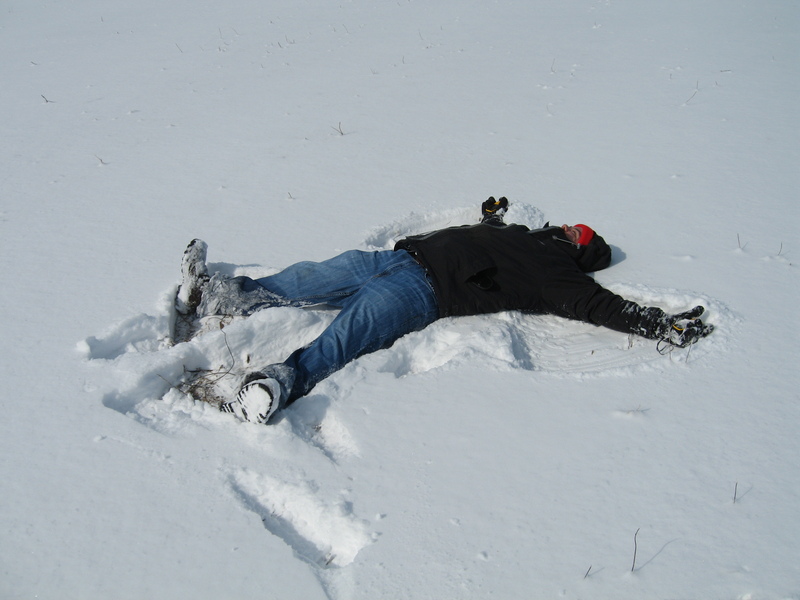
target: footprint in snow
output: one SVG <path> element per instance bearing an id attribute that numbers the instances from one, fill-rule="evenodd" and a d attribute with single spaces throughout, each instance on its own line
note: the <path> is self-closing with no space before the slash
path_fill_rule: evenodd
<path id="1" fill-rule="evenodd" d="M 341 499 L 333 501 L 318 496 L 308 482 L 293 484 L 240 468 L 229 475 L 229 485 L 245 507 L 258 515 L 267 530 L 284 541 L 303 560 L 317 567 L 344 567 L 352 563 L 360 551 L 374 541 L 374 536 L 369 530 L 369 524 L 355 515 L 349 502 Z"/>

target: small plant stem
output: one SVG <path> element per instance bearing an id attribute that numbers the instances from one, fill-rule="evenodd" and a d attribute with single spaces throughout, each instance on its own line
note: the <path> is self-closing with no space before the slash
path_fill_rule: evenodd
<path id="1" fill-rule="evenodd" d="M 640 529 L 637 529 L 634 535 L 634 547 L 633 560 L 631 569 L 631 573 L 635 571 L 636 560 L 638 547 L 637 538 Z"/>

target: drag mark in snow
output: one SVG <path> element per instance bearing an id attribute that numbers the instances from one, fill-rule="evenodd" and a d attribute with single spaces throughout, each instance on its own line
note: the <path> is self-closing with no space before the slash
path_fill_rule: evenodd
<path id="1" fill-rule="evenodd" d="M 368 530 L 368 523 L 355 516 L 349 502 L 343 500 L 332 503 L 316 495 L 311 484 L 307 482 L 295 485 L 241 468 L 229 475 L 229 482 L 232 489 L 246 507 L 260 517 L 266 529 L 281 539 L 292 548 L 298 557 L 317 567 L 343 567 L 352 563 L 360 550 L 375 540 Z"/>

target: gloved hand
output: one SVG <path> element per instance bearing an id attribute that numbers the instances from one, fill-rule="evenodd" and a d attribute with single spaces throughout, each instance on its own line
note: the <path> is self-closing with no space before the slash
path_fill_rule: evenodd
<path id="1" fill-rule="evenodd" d="M 703 306 L 697 306 L 688 311 L 674 315 L 670 315 L 666 317 L 661 333 L 661 339 L 669 345 L 683 348 L 695 343 L 700 339 L 710 334 L 714 329 L 713 325 L 704 324 L 699 317 L 704 313 L 705 309 Z"/>
<path id="2" fill-rule="evenodd" d="M 498 218 L 502 221 L 503 216 L 508 209 L 509 203 L 506 197 L 501 197 L 498 201 L 492 196 L 482 203 L 481 209 L 482 213 L 482 223 L 491 218 Z"/>

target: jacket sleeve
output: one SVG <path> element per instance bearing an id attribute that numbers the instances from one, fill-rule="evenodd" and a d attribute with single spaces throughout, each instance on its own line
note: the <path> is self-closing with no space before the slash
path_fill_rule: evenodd
<path id="1" fill-rule="evenodd" d="M 661 339 L 669 328 L 668 317 L 661 309 L 654 307 L 644 307 L 634 302 L 623 298 L 606 289 L 587 276 L 582 283 L 576 281 L 551 283 L 544 290 L 545 301 L 550 305 L 554 314 L 591 323 L 625 333 L 631 333 L 650 339 Z"/>

